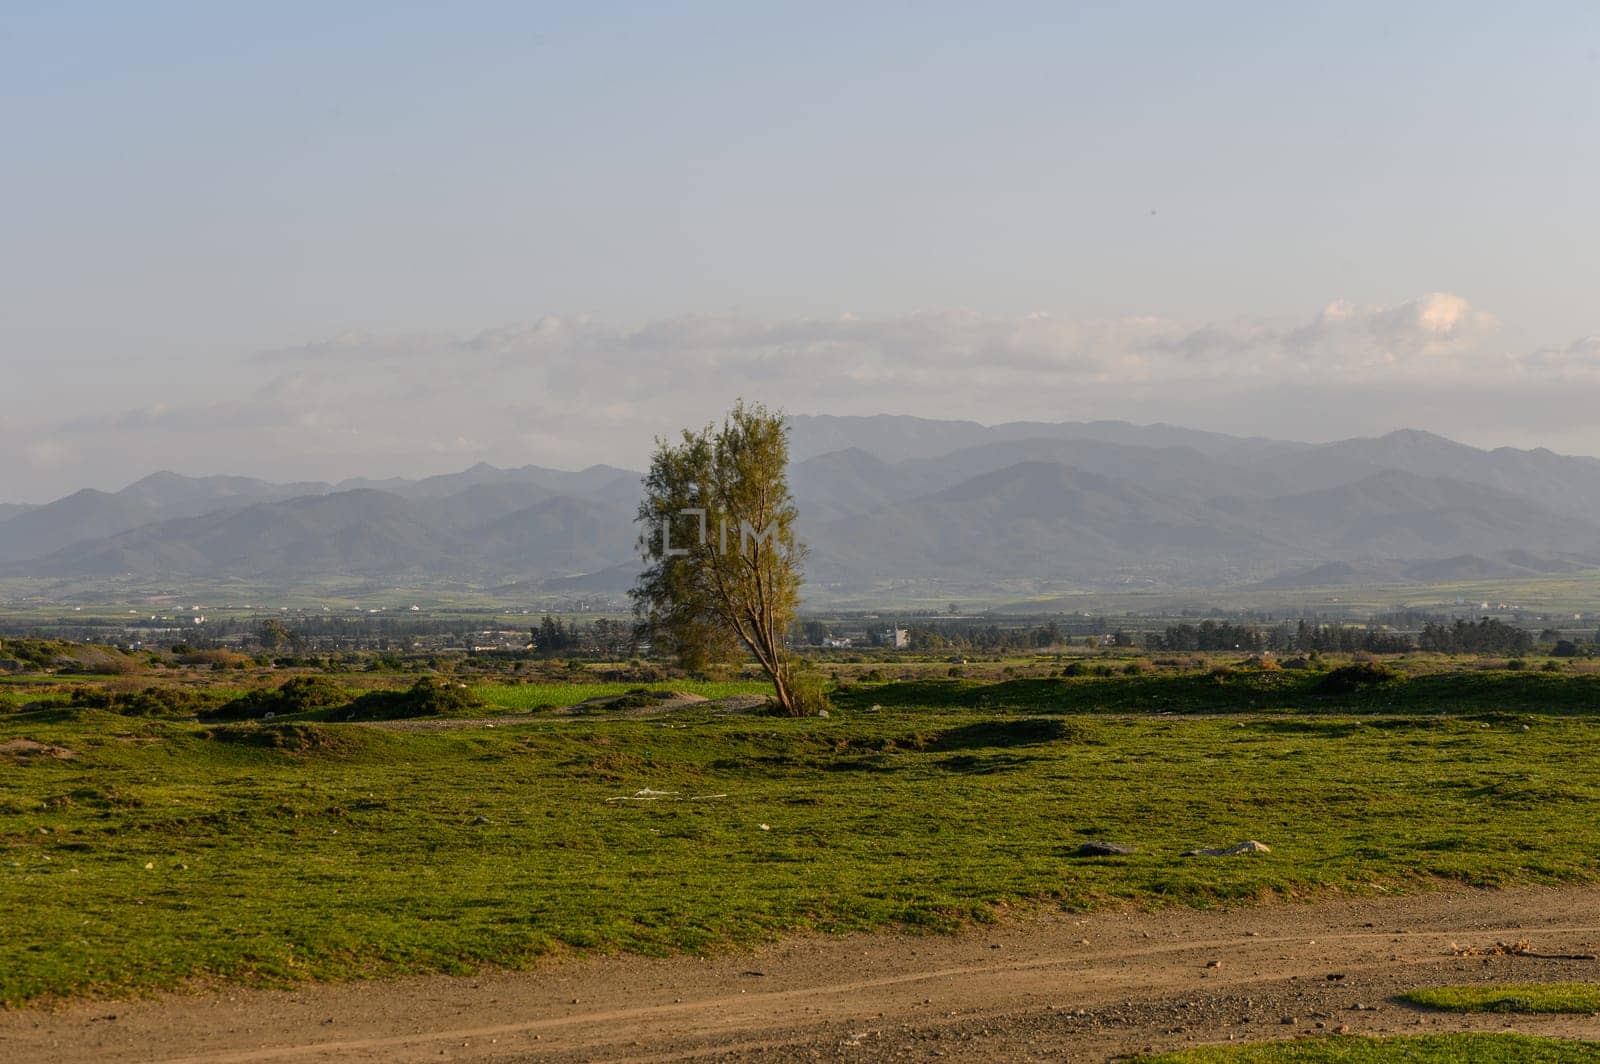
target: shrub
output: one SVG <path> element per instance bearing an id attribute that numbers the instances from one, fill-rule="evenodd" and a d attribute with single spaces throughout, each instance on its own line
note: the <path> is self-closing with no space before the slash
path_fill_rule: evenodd
<path id="1" fill-rule="evenodd" d="M 249 724 L 218 727 L 204 734 L 207 739 L 228 744 L 293 753 L 307 753 L 313 751 L 332 753 L 346 752 L 355 748 L 355 737 L 313 724 L 295 723 L 261 725 Z"/>
<path id="2" fill-rule="evenodd" d="M 103 709 L 129 716 L 164 717 L 183 717 L 200 714 L 214 708 L 218 701 L 217 696 L 201 691 L 178 687 L 151 687 L 130 691 L 114 692 L 98 687 L 78 687 L 71 692 L 70 704 L 75 707 Z"/>
<path id="3" fill-rule="evenodd" d="M 360 696 L 345 709 L 329 714 L 332 719 L 362 720 L 384 720 L 431 716 L 459 716 L 481 707 L 481 701 L 466 685 L 424 676 L 410 688 L 399 691 L 372 691 Z"/>
<path id="4" fill-rule="evenodd" d="M 1318 682 L 1317 689 L 1323 693 L 1339 695 L 1355 693 L 1365 688 L 1396 682 L 1403 679 L 1403 674 L 1392 668 L 1375 662 L 1358 662 L 1333 669 Z"/>
<path id="5" fill-rule="evenodd" d="M 821 676 L 815 674 L 801 673 L 792 677 L 791 684 L 795 705 L 800 715 L 814 716 L 823 711 L 831 709 L 831 705 L 827 696 L 825 683 Z"/>
<path id="6" fill-rule="evenodd" d="M 343 686 L 318 676 L 303 676 L 290 679 L 275 689 L 254 690 L 224 705 L 198 713 L 202 721 L 263 719 L 269 715 L 278 716 L 344 705 L 351 701 L 351 692 Z"/>
<path id="7" fill-rule="evenodd" d="M 180 664 L 191 666 L 209 666 L 214 669 L 224 669 L 249 665 L 254 660 L 244 654 L 224 649 L 196 650 L 180 653 L 174 648 Z"/>

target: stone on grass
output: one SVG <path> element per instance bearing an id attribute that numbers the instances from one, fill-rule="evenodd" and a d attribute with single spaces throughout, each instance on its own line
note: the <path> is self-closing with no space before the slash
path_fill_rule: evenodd
<path id="1" fill-rule="evenodd" d="M 1256 840 L 1246 840 L 1231 847 L 1210 849 L 1203 848 L 1187 851 L 1182 855 L 1186 857 L 1207 856 L 1233 856 L 1271 852 L 1270 847 Z"/>
<path id="2" fill-rule="evenodd" d="M 1129 855 L 1137 853 L 1136 847 L 1129 845 L 1099 840 L 1091 840 L 1081 844 L 1074 853 L 1078 856 L 1112 856 Z"/>

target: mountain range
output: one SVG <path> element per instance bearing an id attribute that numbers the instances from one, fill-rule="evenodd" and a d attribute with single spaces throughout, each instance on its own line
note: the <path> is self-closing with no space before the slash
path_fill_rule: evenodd
<path id="1" fill-rule="evenodd" d="M 1399 580 L 1429 583 L 1600 567 L 1600 461 L 1543 450 L 1479 449 L 1414 429 L 1320 445 L 1115 422 L 981 424 L 883 415 L 874 417 L 801 416 L 791 419 L 791 485 L 799 507 L 813 595 L 898 582 L 920 582 L 967 593 L 1031 583 L 1042 586 L 1288 587 Z M 0 504 L 0 577 L 150 583 L 229 579 L 282 587 L 330 576 L 392 584 L 529 585 L 572 591 L 618 590 L 632 581 L 640 473 L 602 464 L 576 471 L 481 464 L 458 473 L 423 478 L 280 484 L 245 477 L 154 474 L 114 493 L 85 489 L 44 505 Z"/>

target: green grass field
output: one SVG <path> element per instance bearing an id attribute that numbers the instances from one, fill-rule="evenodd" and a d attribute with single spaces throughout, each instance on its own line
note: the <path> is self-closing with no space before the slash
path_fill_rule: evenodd
<path id="1" fill-rule="evenodd" d="M 1481 675 L 1475 716 L 1291 713 L 1271 707 L 1212 716 L 1222 697 L 1204 686 L 1197 717 L 1124 712 L 1143 678 L 978 685 L 863 685 L 843 695 L 830 720 L 684 714 L 635 721 L 561 718 L 450 732 L 389 732 L 353 724 L 204 725 L 60 706 L 0 712 L 0 743 L 20 737 L 74 751 L 71 759 L 8 754 L 0 767 L 0 1000 L 172 986 L 193 978 L 270 982 L 517 964 L 559 950 L 702 951 L 798 928 L 949 927 L 1023 899 L 1082 908 L 1117 899 L 1196 905 L 1337 889 L 1426 888 L 1441 879 L 1478 884 L 1591 880 L 1600 869 L 1600 723 L 1557 699 L 1558 714 L 1505 716 L 1489 707 L 1528 701 L 1517 675 L 1499 698 Z M 1234 860 L 1182 859 L 1181 851 L 1248 839 L 1267 841 L 1272 854 Z M 1080 842 L 1101 838 L 1139 846 L 1132 858 L 1077 858 Z M 677 793 L 658 801 L 619 800 L 646 788 Z M 1078 690 L 1096 691 L 1094 705 L 1073 702 Z"/>
<path id="2" fill-rule="evenodd" d="M 1390 1038 L 1334 1037 L 1249 1045 L 1208 1047 L 1137 1058 L 1138 1064 L 1398 1064 L 1487 1064 L 1588 1064 L 1600 1058 L 1600 1043 L 1583 1042 L 1502 1034 L 1456 1034 Z"/>
<path id="3" fill-rule="evenodd" d="M 618 695 L 641 688 L 683 691 L 714 699 L 747 694 L 771 694 L 771 685 L 761 681 L 702 681 L 675 679 L 658 683 L 616 682 L 529 683 L 525 684 L 490 683 L 475 685 L 474 691 L 489 706 L 500 711 L 525 712 L 574 705 L 592 699 Z"/>
<path id="4" fill-rule="evenodd" d="M 1418 1006 L 1453 1012 L 1560 1013 L 1600 1013 L 1600 984 L 1551 983 L 1512 985 L 1474 985 L 1417 989 L 1402 995 L 1403 1000 Z"/>

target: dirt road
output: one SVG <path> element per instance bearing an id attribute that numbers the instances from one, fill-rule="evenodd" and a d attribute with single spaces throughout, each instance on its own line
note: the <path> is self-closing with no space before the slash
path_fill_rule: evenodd
<path id="1" fill-rule="evenodd" d="M 1521 889 L 1276 905 L 1223 912 L 1017 913 L 994 926 L 948 937 L 890 935 L 794 938 L 761 950 L 711 958 L 560 960 L 527 972 L 307 987 L 285 992 L 239 990 L 0 1013 L 0 1056 L 10 1061 L 175 1061 L 238 1064 L 288 1061 L 889 1060 L 1103 1060 L 1147 1049 L 1326 1032 L 1402 1033 L 1454 1029 L 1505 1029 L 1600 1039 L 1600 1017 L 1455 1017 L 1416 1010 L 1392 1001 L 1394 993 L 1417 986 L 1494 980 L 1600 980 L 1600 961 L 1462 956 L 1454 949 L 1522 939 L 1543 953 L 1591 953 L 1600 948 L 1600 889 Z"/>

